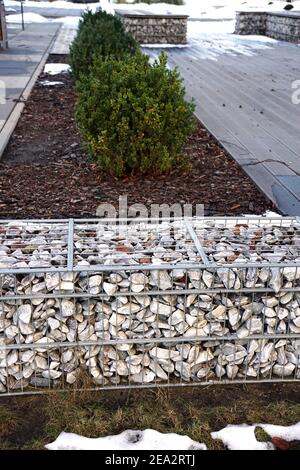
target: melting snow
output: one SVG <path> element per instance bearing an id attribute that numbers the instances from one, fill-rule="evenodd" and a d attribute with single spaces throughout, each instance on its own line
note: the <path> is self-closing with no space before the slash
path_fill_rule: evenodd
<path id="1" fill-rule="evenodd" d="M 271 437 L 278 437 L 287 441 L 300 440 L 300 422 L 291 426 L 280 426 L 268 424 L 259 424 L 250 426 L 245 424 L 241 425 L 229 425 L 221 430 L 220 431 L 211 433 L 212 438 L 222 440 L 223 444 L 230 450 L 275 450 L 275 446 L 270 442 L 258 442 L 255 436 L 255 428 L 259 426 Z"/>
<path id="2" fill-rule="evenodd" d="M 163 434 L 151 429 L 143 431 L 127 430 L 118 435 L 99 438 L 88 438 L 80 436 L 76 434 L 62 432 L 55 441 L 45 447 L 50 450 L 179 450 L 207 450 L 206 445 L 194 441 L 187 436 L 183 436 L 173 433 L 167 434 Z"/>
<path id="3" fill-rule="evenodd" d="M 55 86 L 64 85 L 64 83 L 60 81 L 54 81 L 42 80 L 44 81 L 40 81 L 39 83 L 44 86 Z"/>
<path id="4" fill-rule="evenodd" d="M 48 22 L 48 20 L 42 16 L 36 13 L 29 13 L 25 12 L 24 15 L 24 23 L 41 23 Z M 7 23 L 22 23 L 22 15 L 20 14 L 10 14 L 12 15 L 7 15 Z"/>
<path id="5" fill-rule="evenodd" d="M 49 63 L 45 65 L 44 69 L 44 73 L 46 73 L 50 75 L 56 75 L 62 73 L 66 73 L 70 71 L 70 65 L 66 64 L 54 63 Z"/>

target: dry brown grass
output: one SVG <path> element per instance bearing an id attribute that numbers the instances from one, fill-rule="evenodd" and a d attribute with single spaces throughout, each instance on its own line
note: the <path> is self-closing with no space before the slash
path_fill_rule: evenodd
<path id="1" fill-rule="evenodd" d="M 56 392 L 41 396 L 4 399 L 0 402 L 0 448 L 43 449 L 45 444 L 55 439 L 61 431 L 73 432 L 90 437 L 99 437 L 118 433 L 128 429 L 140 429 L 153 428 L 161 432 L 174 432 L 188 435 L 194 440 L 206 443 L 210 449 L 222 449 L 222 442 L 212 440 L 210 433 L 220 429 L 228 424 L 255 423 L 266 422 L 276 424 L 288 425 L 300 421 L 300 389 L 298 384 L 276 385 L 264 385 L 250 386 L 218 386 L 203 388 L 146 390 L 97 392 L 86 391 L 82 392 Z M 88 385 L 83 376 L 83 384 Z"/>

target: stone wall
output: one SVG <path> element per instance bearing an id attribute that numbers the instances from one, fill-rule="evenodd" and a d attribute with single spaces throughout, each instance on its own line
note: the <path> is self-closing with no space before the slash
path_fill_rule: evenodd
<path id="1" fill-rule="evenodd" d="M 300 43 L 300 11 L 299 16 L 279 15 L 268 15 L 267 19 L 266 28 L 266 34 L 274 39 L 283 40 L 296 43 Z"/>
<path id="2" fill-rule="evenodd" d="M 265 35 L 266 33 L 267 13 L 263 12 L 238 12 L 236 18 L 236 23 L 235 34 L 246 35 L 257 34 L 261 35 Z"/>
<path id="3" fill-rule="evenodd" d="M 147 16 L 141 15 L 137 16 L 131 15 L 123 15 L 119 14 L 119 15 L 123 22 L 126 32 L 130 32 L 139 43 L 144 44 L 186 44 L 187 40 L 187 16 L 159 16 L 151 15 Z"/>
<path id="4" fill-rule="evenodd" d="M 295 43 L 300 43 L 300 12 L 288 13 L 277 13 L 255 12 L 237 12 L 236 25 L 235 34 L 248 35 L 265 35 L 275 39 L 288 41 Z"/>

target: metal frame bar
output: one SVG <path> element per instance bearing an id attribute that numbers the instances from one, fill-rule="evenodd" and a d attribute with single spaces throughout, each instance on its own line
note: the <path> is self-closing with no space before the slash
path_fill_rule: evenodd
<path id="1" fill-rule="evenodd" d="M 205 252 L 201 244 L 201 243 L 193 229 L 193 228 L 189 220 L 188 219 L 184 219 L 184 223 L 194 243 L 203 262 L 206 266 L 210 266 L 211 264 L 207 257 Z"/>
<path id="2" fill-rule="evenodd" d="M 73 260 L 74 244 L 73 239 L 74 241 L 74 220 L 72 219 L 70 219 L 68 225 L 68 252 L 67 265 L 67 269 L 68 271 L 72 271 L 73 269 Z"/>
<path id="3" fill-rule="evenodd" d="M 211 380 L 199 382 L 173 383 L 167 382 L 169 383 L 158 382 L 155 384 L 125 385 L 127 384 L 117 385 L 107 385 L 91 387 L 85 387 L 84 391 L 98 392 L 99 391 L 124 390 L 132 390 L 133 388 L 144 389 L 150 389 L 154 390 L 158 388 L 168 388 L 203 387 L 207 387 L 217 385 L 221 386 L 224 385 L 257 385 L 258 381 L 251 379 L 235 379 L 231 380 L 222 379 L 222 381 L 218 380 Z M 7 396 L 21 396 L 36 395 L 69 392 L 80 392 L 84 389 L 74 387 L 70 385 L 64 389 L 56 387 L 52 388 L 38 389 L 32 386 L 33 390 L 29 390 L 20 392 L 5 392 L 0 394 L 0 398 Z M 299 382 L 299 379 L 290 378 L 292 379 L 260 379 L 258 383 L 267 383 L 271 384 L 278 383 L 295 383 Z"/>

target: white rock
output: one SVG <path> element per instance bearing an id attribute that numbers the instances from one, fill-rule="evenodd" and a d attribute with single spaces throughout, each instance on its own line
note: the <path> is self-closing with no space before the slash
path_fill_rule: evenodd
<path id="1" fill-rule="evenodd" d="M 155 299 L 153 299 L 150 305 L 150 310 L 152 313 L 164 316 L 170 316 L 173 311 L 174 311 L 174 307 L 159 302 Z"/>
<path id="2" fill-rule="evenodd" d="M 110 316 L 109 323 L 117 327 L 119 327 L 123 324 L 126 319 L 126 316 L 124 315 L 122 315 L 114 313 Z"/>
<path id="3" fill-rule="evenodd" d="M 30 335 L 34 333 L 35 331 L 35 329 L 33 325 L 32 324 L 28 324 L 21 321 L 19 321 L 19 326 L 20 332 L 24 335 Z"/>
<path id="4" fill-rule="evenodd" d="M 211 273 L 205 270 L 203 272 L 203 280 L 206 286 L 206 287 L 211 288 L 212 285 L 214 280 L 214 275 Z"/>
<path id="5" fill-rule="evenodd" d="M 165 349 L 158 347 L 153 347 L 149 352 L 150 356 L 153 358 L 164 359 L 176 361 L 176 360 L 180 360 L 180 353 L 171 349 Z"/>
<path id="6" fill-rule="evenodd" d="M 105 292 L 107 295 L 111 296 L 116 293 L 118 288 L 116 284 L 113 284 L 105 282 L 103 284 L 103 288 Z"/>
<path id="7" fill-rule="evenodd" d="M 34 363 L 35 367 L 37 367 L 39 369 L 45 370 L 49 368 L 48 361 L 43 357 L 39 355 L 36 355 L 35 358 Z"/>
<path id="8" fill-rule="evenodd" d="M 54 380 L 60 378 L 62 374 L 62 372 L 61 371 L 51 370 L 46 370 L 42 372 L 42 376 L 45 378 Z"/>
<path id="9" fill-rule="evenodd" d="M 55 329 L 59 328 L 60 324 L 60 323 L 57 319 L 50 317 L 49 317 L 47 321 L 49 326 L 50 326 L 51 330 L 55 330 Z"/>
<path id="10" fill-rule="evenodd" d="M 139 383 L 149 383 L 154 381 L 155 377 L 155 376 L 154 372 L 147 369 L 143 369 L 139 374 L 133 374 L 131 377 L 132 382 Z"/>
<path id="11" fill-rule="evenodd" d="M 35 356 L 35 352 L 32 350 L 27 350 L 21 353 L 21 361 L 25 363 L 28 362 L 26 363 L 32 362 Z"/>
<path id="12" fill-rule="evenodd" d="M 59 286 L 60 278 L 60 277 L 59 273 L 47 273 L 45 278 L 45 282 L 47 290 L 50 291 L 54 289 Z"/>
<path id="13" fill-rule="evenodd" d="M 226 315 L 226 307 L 222 306 L 224 305 L 219 305 L 219 306 L 212 310 L 211 314 L 213 319 L 214 318 L 220 320 L 224 320 Z"/>
<path id="14" fill-rule="evenodd" d="M 29 304 L 24 304 L 19 307 L 18 306 L 17 313 L 18 317 L 23 323 L 28 324 L 29 324 L 31 320 L 32 310 L 32 306 Z"/>
<path id="15" fill-rule="evenodd" d="M 155 286 L 162 290 L 168 290 L 172 288 L 172 283 L 171 279 L 169 275 L 166 271 L 160 270 L 154 270 L 152 271 L 151 272 L 151 280 L 154 286 Z"/>
<path id="16" fill-rule="evenodd" d="M 228 378 L 232 380 L 237 376 L 239 369 L 237 365 L 227 365 L 226 368 L 226 373 Z"/>
<path id="17" fill-rule="evenodd" d="M 89 287 L 92 288 L 100 286 L 102 281 L 102 276 L 100 275 L 94 275 L 89 277 Z"/>
<path id="18" fill-rule="evenodd" d="M 63 317 L 67 317 L 71 316 L 75 314 L 75 306 L 74 302 L 70 301 L 66 299 L 63 299 L 61 302 L 61 313 Z"/>
<path id="19" fill-rule="evenodd" d="M 185 315 L 183 311 L 179 309 L 172 313 L 173 314 L 169 317 L 168 321 L 169 325 L 173 325 L 171 326 L 177 325 L 185 320 Z M 299 316 L 299 320 L 300 322 L 300 318 Z"/>
<path id="20" fill-rule="evenodd" d="M 282 377 L 286 377 L 292 375 L 295 369 L 295 365 L 290 363 L 289 363 L 285 365 L 274 364 L 276 365 L 273 368 L 273 373 L 278 376 Z"/>
<path id="21" fill-rule="evenodd" d="M 141 306 L 136 304 L 132 302 L 128 302 L 127 304 L 122 306 L 122 307 L 117 308 L 117 313 L 121 314 L 122 315 L 127 315 L 134 314 L 140 311 L 141 310 Z"/>
<path id="22" fill-rule="evenodd" d="M 148 282 L 148 279 L 146 275 L 142 273 L 132 273 L 130 278 L 132 284 L 140 285 L 144 287 Z"/>

